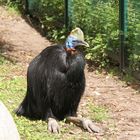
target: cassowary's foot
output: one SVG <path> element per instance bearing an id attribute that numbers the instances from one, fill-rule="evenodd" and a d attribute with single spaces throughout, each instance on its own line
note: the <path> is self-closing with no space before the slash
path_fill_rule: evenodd
<path id="1" fill-rule="evenodd" d="M 103 131 L 98 127 L 95 125 L 94 124 L 91 120 L 83 118 L 73 117 L 74 116 L 70 116 L 66 118 L 66 122 L 70 123 L 71 122 L 83 128 L 89 132 L 91 133 L 92 132 L 98 133 Z"/>
<path id="2" fill-rule="evenodd" d="M 92 133 L 92 132 L 99 133 L 100 132 L 100 128 L 95 125 L 94 124 L 91 120 L 87 119 L 82 119 L 82 122 L 81 120 L 83 128 L 89 132 Z"/>
<path id="3" fill-rule="evenodd" d="M 48 130 L 53 133 L 59 133 L 60 129 L 60 128 L 57 121 L 53 118 L 49 118 L 48 121 Z"/>

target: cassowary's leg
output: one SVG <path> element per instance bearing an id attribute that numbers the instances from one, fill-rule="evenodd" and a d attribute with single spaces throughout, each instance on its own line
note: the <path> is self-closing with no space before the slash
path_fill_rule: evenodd
<path id="1" fill-rule="evenodd" d="M 83 118 L 73 117 L 74 116 L 70 116 L 66 118 L 66 122 L 69 122 L 67 123 L 71 122 L 77 125 L 78 126 L 82 127 L 83 128 L 89 132 L 92 133 L 92 132 L 99 133 L 101 131 L 100 128 L 95 125 L 94 124 L 91 120 Z"/>

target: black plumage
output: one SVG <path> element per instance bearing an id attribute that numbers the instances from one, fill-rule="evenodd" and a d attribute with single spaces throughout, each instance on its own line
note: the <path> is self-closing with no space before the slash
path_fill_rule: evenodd
<path id="1" fill-rule="evenodd" d="M 27 93 L 23 101 L 19 107 L 16 111 L 17 115 L 22 115 L 27 117 L 31 119 L 39 119 L 46 120 L 50 117 L 60 120 L 61 120 L 68 116 L 76 116 L 76 112 L 82 95 L 83 95 L 85 87 L 85 77 L 84 73 L 85 61 L 83 56 L 81 52 L 77 50 L 71 51 L 66 51 L 66 47 L 62 45 L 54 45 L 44 49 L 40 54 L 33 59 L 29 65 L 27 75 Z"/>

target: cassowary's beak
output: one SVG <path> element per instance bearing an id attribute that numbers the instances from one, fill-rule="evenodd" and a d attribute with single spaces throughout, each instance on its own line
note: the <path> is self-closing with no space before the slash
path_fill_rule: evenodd
<path id="1" fill-rule="evenodd" d="M 89 44 L 86 42 L 82 40 L 76 40 L 74 41 L 73 42 L 75 47 L 78 46 L 84 46 L 89 47 Z"/>

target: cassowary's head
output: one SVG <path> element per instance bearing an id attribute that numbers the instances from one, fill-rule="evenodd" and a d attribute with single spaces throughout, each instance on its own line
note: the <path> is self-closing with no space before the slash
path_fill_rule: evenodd
<path id="1" fill-rule="evenodd" d="M 74 51 L 75 49 L 75 47 L 80 46 L 89 46 L 89 44 L 88 43 L 84 41 L 84 35 L 81 29 L 80 28 L 76 28 L 71 31 L 69 36 L 67 37 L 66 42 L 66 47 L 67 51 Z"/>

